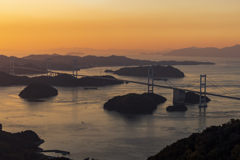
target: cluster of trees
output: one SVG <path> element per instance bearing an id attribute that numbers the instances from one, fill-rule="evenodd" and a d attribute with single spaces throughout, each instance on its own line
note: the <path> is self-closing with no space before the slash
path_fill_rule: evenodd
<path id="1" fill-rule="evenodd" d="M 224 124 L 220 126 L 212 126 L 207 128 L 201 133 L 193 133 L 190 137 L 179 140 L 171 145 L 164 148 L 159 153 L 154 156 L 148 158 L 148 160 L 240 160 L 240 120 L 231 119 L 229 122 Z"/>

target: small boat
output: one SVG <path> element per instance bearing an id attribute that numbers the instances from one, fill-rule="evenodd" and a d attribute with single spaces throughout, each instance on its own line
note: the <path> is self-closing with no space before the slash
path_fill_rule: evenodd
<path id="1" fill-rule="evenodd" d="M 97 89 L 97 87 L 84 87 L 85 90 L 90 89 Z"/>
<path id="2" fill-rule="evenodd" d="M 167 78 L 155 78 L 153 79 L 158 81 L 159 80 L 167 81 Z"/>

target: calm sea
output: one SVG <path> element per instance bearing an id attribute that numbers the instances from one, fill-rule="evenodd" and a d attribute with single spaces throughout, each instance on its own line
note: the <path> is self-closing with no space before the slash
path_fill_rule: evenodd
<path id="1" fill-rule="evenodd" d="M 163 104 L 159 105 L 153 115 L 143 115 L 139 116 L 127 115 L 123 115 L 113 112 L 108 112 L 103 109 L 103 104 L 109 99 L 115 96 L 131 93 L 143 93 L 147 91 L 147 86 L 131 83 L 118 85 L 100 87 L 96 90 L 84 90 L 83 87 L 56 87 L 59 92 L 58 96 L 43 102 L 28 102 L 18 97 L 18 93 L 26 86 L 0 87 L 0 121 L 5 131 L 13 132 L 17 132 L 25 130 L 34 130 L 45 142 L 40 147 L 44 149 L 57 149 L 71 152 L 70 158 L 77 160 L 81 160 L 87 157 L 103 160 L 145 160 L 150 156 L 154 155 L 166 146 L 181 138 L 187 137 L 194 132 L 199 132 L 211 125 L 219 125 L 228 121 L 232 118 L 240 118 L 240 101 L 230 99 L 208 96 L 212 101 L 208 103 L 205 116 L 199 113 L 198 105 L 188 105 L 188 111 L 184 112 L 175 112 L 171 113 L 166 111 L 166 107 L 172 104 L 172 89 L 154 88 L 155 93 L 165 96 L 168 100 Z M 155 84 L 167 85 L 171 85 L 179 87 L 184 87 L 195 80 L 194 86 L 187 88 L 199 91 L 199 80 L 197 80 L 200 74 L 207 74 L 208 79 L 207 84 L 207 92 L 209 92 L 240 97 L 240 59 L 222 58 L 215 59 L 211 58 L 161 57 L 147 57 L 142 56 L 136 58 L 158 60 L 191 60 L 216 62 L 216 65 L 182 66 L 180 65 L 174 66 L 185 73 L 186 77 L 182 78 L 170 78 L 167 82 L 161 81 L 155 81 Z M 114 70 L 121 67 L 100 67 L 81 70 L 79 74 L 94 75 L 92 74 L 103 75 L 105 69 L 110 69 Z M 142 78 L 119 76 L 114 76 L 121 79 L 147 82 L 147 78 Z M 54 153 L 53 156 L 62 156 Z M 215 87 L 218 85 L 222 87 Z M 231 95 L 230 93 L 236 93 Z"/>

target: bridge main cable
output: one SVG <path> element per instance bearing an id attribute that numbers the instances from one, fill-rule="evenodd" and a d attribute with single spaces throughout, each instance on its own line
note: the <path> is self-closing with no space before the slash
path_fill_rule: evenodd
<path id="1" fill-rule="evenodd" d="M 117 79 L 106 78 L 98 76 L 89 76 L 83 75 L 79 75 L 77 76 L 82 76 L 96 78 L 109 80 L 118 81 L 127 82 L 139 84 L 146 85 L 148 85 L 148 83 L 141 82 L 129 80 Z M 174 87 L 159 85 L 153 84 L 153 86 L 162 88 L 171 89 L 177 89 L 189 92 L 191 92 L 200 94 L 200 92 L 198 91 L 193 91 L 191 90 L 178 88 Z M 210 93 L 206 92 L 206 95 L 209 95 L 218 97 L 227 98 L 231 99 L 240 100 L 240 98 L 236 97 L 226 96 L 218 94 Z"/>

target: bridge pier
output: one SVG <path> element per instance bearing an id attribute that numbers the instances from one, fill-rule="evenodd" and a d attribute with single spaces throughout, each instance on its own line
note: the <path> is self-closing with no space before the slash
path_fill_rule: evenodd
<path id="1" fill-rule="evenodd" d="M 10 75 L 14 75 L 15 74 L 14 69 L 14 56 L 11 56 L 10 59 L 10 64 L 9 73 Z"/>
<path id="2" fill-rule="evenodd" d="M 204 107 L 203 110 L 203 116 L 207 115 L 206 114 L 206 107 Z M 199 108 L 199 116 L 202 116 L 202 108 Z"/>
<path id="3" fill-rule="evenodd" d="M 47 58 L 46 67 L 47 72 L 47 76 L 52 76 L 51 65 L 51 58 Z"/>
<path id="4" fill-rule="evenodd" d="M 200 75 L 200 88 L 199 107 L 198 105 L 199 109 L 199 114 L 201 117 L 202 113 L 202 107 L 203 109 L 203 116 L 207 115 L 206 114 L 206 106 L 207 108 L 206 101 L 206 74 L 204 75 Z"/>
<path id="5" fill-rule="evenodd" d="M 77 60 L 73 60 L 73 76 L 72 74 L 73 78 L 76 77 L 76 79 L 78 75 L 77 72 L 77 68 L 78 70 L 77 65 Z"/>
<path id="6" fill-rule="evenodd" d="M 200 89 L 199 102 L 199 106 L 197 107 L 201 108 L 199 109 L 204 108 L 204 111 L 207 106 L 206 103 L 206 74 L 204 75 L 200 75 Z"/>
<path id="7" fill-rule="evenodd" d="M 153 66 L 148 66 L 148 93 L 153 93 L 154 81 L 154 70 Z"/>
<path id="8" fill-rule="evenodd" d="M 180 89 L 173 89 L 173 103 L 174 107 L 176 105 L 184 105 L 185 101 L 184 103 L 185 99 L 185 91 Z"/>

